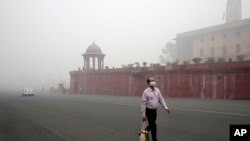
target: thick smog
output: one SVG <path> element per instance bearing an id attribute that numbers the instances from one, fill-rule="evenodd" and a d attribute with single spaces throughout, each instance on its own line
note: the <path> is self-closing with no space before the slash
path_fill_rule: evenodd
<path id="1" fill-rule="evenodd" d="M 1 49 L 0 54 L 0 140 L 7 141 L 111 141 L 139 140 L 144 141 L 170 140 L 207 141 L 241 141 L 249 140 L 250 125 L 250 91 L 249 87 L 250 81 L 250 1 L 246 0 L 202 0 L 176 1 L 164 0 L 151 1 L 147 0 L 124 1 L 110 0 L 84 0 L 62 1 L 56 0 L 48 1 L 26 0 L 22 1 L 14 0 L 12 1 L 0 1 L 0 43 Z"/>

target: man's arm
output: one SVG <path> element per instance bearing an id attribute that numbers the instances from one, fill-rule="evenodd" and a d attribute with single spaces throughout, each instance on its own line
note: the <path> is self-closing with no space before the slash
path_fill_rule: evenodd
<path id="1" fill-rule="evenodd" d="M 166 112 L 170 113 L 170 111 L 165 101 L 165 100 L 162 95 L 160 91 L 159 92 L 159 102 L 163 108 L 164 108 Z"/>

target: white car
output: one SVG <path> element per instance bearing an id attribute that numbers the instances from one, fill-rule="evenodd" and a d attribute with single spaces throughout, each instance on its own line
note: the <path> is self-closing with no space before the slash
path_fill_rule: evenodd
<path id="1" fill-rule="evenodd" d="M 30 88 L 25 88 L 24 90 L 23 88 L 22 95 L 23 96 L 34 96 L 35 94 L 34 90 Z"/>

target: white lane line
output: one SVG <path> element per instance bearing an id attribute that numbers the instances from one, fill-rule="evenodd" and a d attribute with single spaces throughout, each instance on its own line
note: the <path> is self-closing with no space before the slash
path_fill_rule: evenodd
<path id="1" fill-rule="evenodd" d="M 250 117 L 250 114 L 235 113 L 225 112 L 216 111 L 202 110 L 194 109 L 180 108 L 171 108 L 170 106 L 170 111 L 171 109 L 178 110 L 186 111 L 199 112 L 210 113 L 217 114 L 230 115 L 241 116 L 245 116 Z M 107 103 L 110 104 L 122 105 L 127 106 L 137 106 L 139 107 L 140 105 L 129 104 L 119 103 Z"/>
<path id="2" fill-rule="evenodd" d="M 170 108 L 172 109 L 186 111 L 201 112 L 209 113 L 220 114 L 231 115 L 242 116 L 246 116 L 250 117 L 250 114 L 235 113 L 225 112 L 214 111 L 204 110 L 191 109 L 181 108 Z"/>

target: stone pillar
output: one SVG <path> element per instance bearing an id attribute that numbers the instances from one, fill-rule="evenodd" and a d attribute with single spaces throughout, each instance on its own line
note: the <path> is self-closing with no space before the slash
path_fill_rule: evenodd
<path id="1" fill-rule="evenodd" d="M 104 69 L 104 62 L 102 57 L 102 69 Z"/>
<path id="2" fill-rule="evenodd" d="M 98 70 L 101 70 L 101 59 L 102 58 L 98 57 Z"/>
<path id="3" fill-rule="evenodd" d="M 86 70 L 87 65 L 87 61 L 85 57 L 84 59 L 84 69 Z"/>
<path id="4" fill-rule="evenodd" d="M 103 59 L 102 61 L 101 59 L 100 64 L 101 69 L 103 69 Z"/>
<path id="5" fill-rule="evenodd" d="M 89 66 L 90 62 L 89 63 L 90 59 L 88 58 L 87 57 L 86 64 L 86 68 L 84 69 L 89 70 Z"/>

